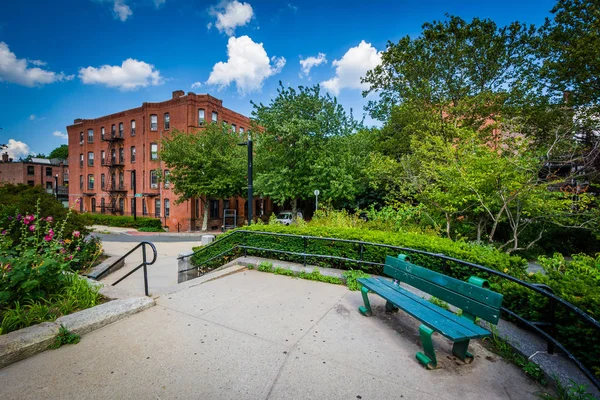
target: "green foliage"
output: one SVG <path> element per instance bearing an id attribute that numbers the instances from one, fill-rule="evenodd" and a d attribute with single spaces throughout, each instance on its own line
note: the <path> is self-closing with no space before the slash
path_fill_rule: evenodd
<path id="1" fill-rule="evenodd" d="M 182 202 L 194 197 L 202 197 L 204 204 L 204 213 L 203 230 L 207 230 L 208 212 L 208 201 L 212 198 L 226 198 L 243 194 L 243 188 L 247 187 L 246 178 L 246 172 L 247 158 L 245 149 L 237 144 L 245 140 L 241 133 L 234 132 L 224 124 L 211 123 L 202 130 L 191 133 L 175 130 L 163 138 L 160 158 L 170 170 L 170 181 L 173 185 L 174 192 L 179 196 L 177 201 Z"/>
<path id="2" fill-rule="evenodd" d="M 344 279 L 345 277 L 347 287 L 352 291 L 356 291 L 361 289 L 362 285 L 357 282 L 357 279 L 364 278 L 370 278 L 370 275 L 360 270 L 355 270 L 351 269 L 343 273 Z"/>
<path id="3" fill-rule="evenodd" d="M 55 349 L 59 348 L 64 345 L 71 344 L 76 344 L 80 342 L 81 336 L 77 334 L 70 332 L 65 326 L 61 325 L 58 333 L 53 344 L 48 348 Z"/>
<path id="4" fill-rule="evenodd" d="M 539 366 L 516 352 L 505 339 L 498 334 L 497 328 L 492 327 L 492 335 L 483 339 L 483 342 L 489 350 L 499 355 L 505 360 L 514 364 L 525 372 L 524 373 L 546 387 L 547 383 L 544 373 Z"/>
<path id="5" fill-rule="evenodd" d="M 84 214 L 90 226 L 91 225 L 102 225 L 114 227 L 125 227 L 134 228 L 146 232 L 163 232 L 162 223 L 160 219 L 141 217 L 133 218 L 133 216 L 125 216 L 105 214 Z"/>
<path id="6" fill-rule="evenodd" d="M 359 185 L 361 160 L 367 156 L 352 138 L 358 126 L 352 115 L 348 115 L 340 104 L 328 94 L 322 95 L 318 85 L 311 87 L 285 88 L 281 85 L 276 96 L 268 105 L 254 104 L 253 115 L 261 133 L 253 138 L 256 142 L 256 174 L 254 183 L 256 191 L 271 198 L 280 205 L 291 199 L 293 212 L 297 199 L 314 199 L 313 191 L 317 188 L 323 193 L 321 199 L 341 202 L 354 200 Z"/>
<path id="7" fill-rule="evenodd" d="M 270 262 L 261 262 L 258 266 L 258 271 L 265 272 L 272 272 L 273 270 L 273 264 Z"/>
<path id="8" fill-rule="evenodd" d="M 17 300 L 10 308 L 0 310 L 0 334 L 5 334 L 15 330 L 21 329 L 38 323 L 56 320 L 58 317 L 98 305 L 102 301 L 102 297 L 99 293 L 99 287 L 91 286 L 85 279 L 73 274 L 68 274 L 65 279 L 64 285 L 58 292 L 37 300 L 25 300 L 23 304 Z"/>
<path id="9" fill-rule="evenodd" d="M 428 301 L 431 303 L 437 306 L 446 310 L 450 311 L 450 308 L 448 303 L 444 301 L 433 296 L 428 299 Z"/>
<path id="10" fill-rule="evenodd" d="M 59 159 L 68 160 L 68 146 L 67 144 L 63 144 L 56 148 L 51 151 L 48 157 L 50 159 L 56 158 Z"/>
<path id="11" fill-rule="evenodd" d="M 340 278 L 332 276 L 322 275 L 316 266 L 311 273 L 303 271 L 301 271 L 298 275 L 299 278 L 304 279 L 321 282 L 335 284 L 343 284 L 343 282 Z"/>
<path id="12" fill-rule="evenodd" d="M 578 384 L 571 379 L 569 380 L 571 384 L 564 385 L 556 375 L 553 380 L 556 382 L 556 395 L 553 395 L 545 393 L 539 396 L 542 400 L 596 400 L 596 398 L 593 394 L 588 392 L 586 385 L 582 384 Z"/>

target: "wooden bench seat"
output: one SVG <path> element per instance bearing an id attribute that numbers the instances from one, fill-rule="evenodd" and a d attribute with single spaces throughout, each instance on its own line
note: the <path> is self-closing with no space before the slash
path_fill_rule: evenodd
<path id="1" fill-rule="evenodd" d="M 403 288 L 389 280 L 380 278 L 362 278 L 357 280 L 362 286 L 362 293 L 365 306 L 358 309 L 363 315 L 368 316 L 372 314 L 367 292 L 376 293 L 386 300 L 386 310 L 391 312 L 400 309 L 423 323 L 419 329 L 424 352 L 417 353 L 416 358 L 428 368 L 436 368 L 437 362 L 431 337 L 434 332 L 438 332 L 453 342 L 453 354 L 465 362 L 472 362 L 473 356 L 467 351 L 470 339 L 486 337 L 490 332 L 474 323 L 476 316 L 493 324 L 498 322 L 502 300 L 502 295 L 487 289 L 490 285 L 484 280 L 472 276 L 467 283 L 410 263 L 405 255 L 399 255 L 398 258 L 387 257 L 384 269 L 385 274 L 462 309 L 463 315 L 459 316 L 432 303 Z"/>

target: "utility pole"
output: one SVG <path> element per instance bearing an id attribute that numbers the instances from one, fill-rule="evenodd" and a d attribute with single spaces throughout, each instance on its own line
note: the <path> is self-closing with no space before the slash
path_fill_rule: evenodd
<path id="1" fill-rule="evenodd" d="M 248 216 L 247 214 L 248 221 L 248 225 L 252 225 L 253 213 L 253 171 L 252 167 L 253 161 L 253 148 L 252 143 L 251 134 L 252 133 L 248 132 L 248 140 L 237 145 L 248 147 L 248 195 L 247 202 Z"/>

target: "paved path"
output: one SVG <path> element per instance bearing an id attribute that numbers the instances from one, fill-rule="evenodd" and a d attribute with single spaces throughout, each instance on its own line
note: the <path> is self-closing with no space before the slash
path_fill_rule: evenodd
<path id="1" fill-rule="evenodd" d="M 244 271 L 158 298 L 155 307 L 84 336 L 80 343 L 45 352 L 0 370 L 0 398 L 5 399 L 333 399 L 533 399 L 541 388 L 515 367 L 506 363 L 474 342 L 471 349 L 477 357 L 471 365 L 465 365 L 450 357 L 451 343 L 435 335 L 441 368 L 427 372 L 415 360 L 415 353 L 419 351 L 417 323 L 404 313 L 389 314 L 383 313 L 384 303 L 378 296 L 372 296 L 375 316 L 367 319 L 356 312 L 361 300 L 359 292 L 350 292 L 344 287 L 252 271 Z"/>

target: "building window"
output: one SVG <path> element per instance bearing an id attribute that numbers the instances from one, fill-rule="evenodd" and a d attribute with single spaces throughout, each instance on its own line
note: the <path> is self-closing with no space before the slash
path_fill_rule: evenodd
<path id="1" fill-rule="evenodd" d="M 215 111 L 213 111 L 212 114 L 212 122 L 216 123 L 218 120 L 218 113 Z"/>
<path id="2" fill-rule="evenodd" d="M 148 214 L 147 209 L 147 203 L 145 198 L 143 198 L 142 201 L 142 215 L 145 216 Z"/>
<path id="3" fill-rule="evenodd" d="M 157 131 L 158 124 L 157 115 L 153 114 L 151 115 L 150 116 L 150 130 L 153 131 Z"/>
<path id="4" fill-rule="evenodd" d="M 111 138 L 113 138 L 113 140 L 116 136 L 116 126 L 117 125 L 113 124 L 111 126 Z"/>
<path id="5" fill-rule="evenodd" d="M 88 152 L 88 166 L 94 166 L 94 153 L 92 152 Z"/>
<path id="6" fill-rule="evenodd" d="M 165 217 L 169 217 L 170 215 L 170 201 L 169 199 L 165 199 L 164 202 L 164 215 Z"/>
<path id="7" fill-rule="evenodd" d="M 135 163 L 136 150 L 135 146 L 132 146 L 130 150 L 130 155 L 131 163 Z"/>
<path id="8" fill-rule="evenodd" d="M 119 138 L 123 138 L 124 130 L 124 125 L 121 121 L 121 123 L 119 123 Z"/>
<path id="9" fill-rule="evenodd" d="M 151 143 L 151 150 L 150 159 L 153 160 L 157 160 L 158 158 L 158 147 L 157 143 Z"/>
<path id="10" fill-rule="evenodd" d="M 34 186 L 34 181 L 32 180 L 28 180 L 27 183 L 27 185 L 32 186 Z"/>
<path id="11" fill-rule="evenodd" d="M 240 127 L 239 130 L 240 133 L 244 133 L 244 128 Z"/>
<path id="12" fill-rule="evenodd" d="M 97 199 L 93 198 L 91 200 L 91 209 L 92 213 L 96 213 L 96 200 Z"/>
<path id="13" fill-rule="evenodd" d="M 130 176 L 131 188 L 134 189 L 135 189 L 135 171 L 131 171 Z"/>
<path id="14" fill-rule="evenodd" d="M 93 143 L 94 141 L 94 133 L 93 129 L 88 129 L 88 143 Z"/>
<path id="15" fill-rule="evenodd" d="M 83 212 L 84 210 L 83 198 L 80 197 L 79 200 L 79 204 L 80 212 Z"/>
<path id="16" fill-rule="evenodd" d="M 136 200 L 135 198 L 131 198 L 131 205 L 130 203 L 131 210 L 132 215 L 136 210 Z"/>
<path id="17" fill-rule="evenodd" d="M 89 174 L 88 177 L 88 190 L 93 190 L 94 188 L 94 176 L 91 174 Z"/>
<path id="18" fill-rule="evenodd" d="M 235 124 L 232 124 L 232 130 L 234 133 L 237 132 L 237 128 Z"/>
<path id="19" fill-rule="evenodd" d="M 136 122 L 135 120 L 131 120 L 131 136 L 135 136 L 136 132 Z"/>
<path id="20" fill-rule="evenodd" d="M 124 164 L 125 160 L 124 159 L 124 148 L 120 147 L 122 148 L 119 148 L 119 162 L 120 164 Z"/>
<path id="21" fill-rule="evenodd" d="M 106 155 L 104 150 L 102 150 L 101 153 L 101 165 L 105 165 L 106 163 Z"/>
<path id="22" fill-rule="evenodd" d="M 110 189 L 112 190 L 116 189 L 116 174 L 112 172 L 110 184 Z"/>
<path id="23" fill-rule="evenodd" d="M 205 110 L 203 109 L 199 109 L 198 112 L 198 126 L 201 126 L 205 124 Z"/>
<path id="24" fill-rule="evenodd" d="M 27 166 L 27 175 L 33 175 L 35 174 L 34 167 L 35 166 Z"/>
<path id="25" fill-rule="evenodd" d="M 165 113 L 164 116 L 164 129 L 166 130 L 170 129 L 170 115 L 169 113 Z"/>
<path id="26" fill-rule="evenodd" d="M 83 190 L 84 184 L 84 179 L 83 175 L 80 175 L 80 189 Z"/>
<path id="27" fill-rule="evenodd" d="M 52 182 L 46 182 L 46 187 L 47 191 L 48 189 L 52 190 Z"/>
<path id="28" fill-rule="evenodd" d="M 80 132 L 80 145 L 83 145 L 84 143 L 84 136 L 83 132 Z"/>
<path id="29" fill-rule="evenodd" d="M 159 198 L 155 199 L 155 215 L 156 217 L 160 217 L 161 215 L 161 203 Z"/>
<path id="30" fill-rule="evenodd" d="M 170 172 L 169 170 L 165 170 L 164 173 L 164 188 L 167 189 L 170 187 Z"/>
<path id="31" fill-rule="evenodd" d="M 111 163 L 112 165 L 116 164 L 116 151 L 117 150 L 113 149 L 111 151 Z"/>
<path id="32" fill-rule="evenodd" d="M 48 177 L 52 177 L 52 168 L 50 167 L 46 167 L 45 170 L 45 175 Z"/>
<path id="33" fill-rule="evenodd" d="M 122 213 L 124 210 L 124 198 L 120 197 L 119 200 L 119 211 Z"/>
<path id="34" fill-rule="evenodd" d="M 123 190 L 124 188 L 124 174 L 125 173 L 121 172 L 119 174 L 119 190 Z"/>
<path id="35" fill-rule="evenodd" d="M 104 190 L 105 188 L 106 182 L 105 175 L 103 172 L 101 175 L 101 189 Z"/>
<path id="36" fill-rule="evenodd" d="M 219 218 L 219 200 L 210 199 L 210 218 Z"/>
<path id="37" fill-rule="evenodd" d="M 105 214 L 105 199 L 103 198 L 101 198 L 101 213 Z"/>
<path id="38" fill-rule="evenodd" d="M 155 170 L 151 170 L 153 171 L 150 171 L 150 185 L 152 189 L 158 188 L 158 176 Z"/>
<path id="39" fill-rule="evenodd" d="M 84 164 L 84 156 L 82 152 L 80 155 L 80 168 L 83 168 Z"/>
<path id="40" fill-rule="evenodd" d="M 101 127 L 101 140 L 104 141 L 105 139 L 105 128 L 103 127 Z"/>

